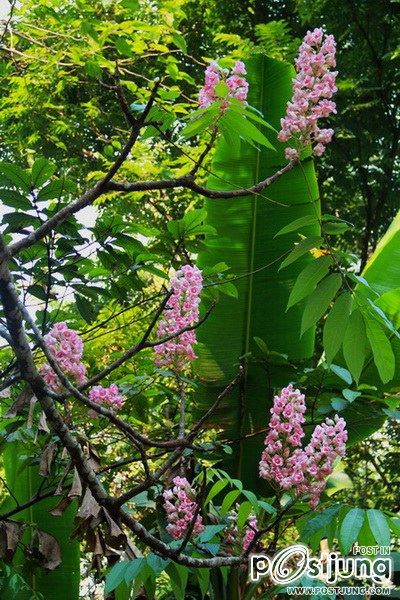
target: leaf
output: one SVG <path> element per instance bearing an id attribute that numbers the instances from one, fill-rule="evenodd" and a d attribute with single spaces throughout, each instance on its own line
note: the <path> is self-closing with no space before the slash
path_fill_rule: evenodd
<path id="1" fill-rule="evenodd" d="M 304 542 L 308 542 L 311 536 L 322 529 L 325 532 L 326 527 L 335 519 L 341 507 L 341 504 L 336 504 L 314 515 L 314 513 L 310 518 L 306 520 L 304 527 L 301 527 L 301 538 Z"/>
<path id="2" fill-rule="evenodd" d="M 336 470 L 327 478 L 327 484 L 325 493 L 330 497 L 339 491 L 346 489 L 350 489 L 354 486 L 350 478 L 345 472 Z"/>
<path id="3" fill-rule="evenodd" d="M 102 74 L 102 70 L 98 61 L 94 59 L 85 62 L 85 70 L 89 77 L 92 77 L 96 78 L 101 77 Z"/>
<path id="4" fill-rule="evenodd" d="M 255 342 L 260 349 L 263 354 L 268 355 L 269 350 L 268 349 L 267 345 L 264 340 L 256 336 L 253 337 L 253 338 Z"/>
<path id="5" fill-rule="evenodd" d="M 343 222 L 333 223 L 329 223 L 329 222 L 324 224 L 323 228 L 324 232 L 330 235 L 339 235 L 348 230 L 350 227 L 347 223 Z"/>
<path id="6" fill-rule="evenodd" d="M 50 442 L 45 448 L 41 456 L 39 467 L 39 474 L 43 477 L 49 477 L 54 457 L 54 454 L 56 446 L 54 442 Z"/>
<path id="7" fill-rule="evenodd" d="M 186 54 L 187 52 L 187 46 L 185 38 L 180 34 L 178 33 L 172 33 L 172 38 L 174 45 L 184 53 Z"/>
<path id="8" fill-rule="evenodd" d="M 32 183 L 33 187 L 38 188 L 42 186 L 54 173 L 56 170 L 56 165 L 44 158 L 39 158 L 41 159 L 36 160 L 32 167 L 31 172 Z"/>
<path id="9" fill-rule="evenodd" d="M 127 39 L 123 37 L 119 37 L 115 42 L 115 46 L 119 53 L 123 56 L 130 57 L 133 55 L 133 51 Z"/>
<path id="10" fill-rule="evenodd" d="M 4 174 L 7 179 L 14 185 L 18 188 L 24 190 L 22 191 L 29 192 L 31 189 L 31 184 L 30 175 L 24 170 L 18 166 L 10 163 L 0 162 L 0 173 Z"/>
<path id="11" fill-rule="evenodd" d="M 69 192 L 73 192 L 74 188 L 70 181 L 62 178 L 55 180 L 51 181 L 39 191 L 37 198 L 39 202 L 40 201 L 55 199 L 59 199 L 65 195 Z"/>
<path id="12" fill-rule="evenodd" d="M 4 189 L 0 189 L 0 200 L 6 205 L 17 209 L 24 210 L 28 210 L 32 209 L 32 205 L 30 200 L 25 196 L 14 190 Z"/>
<path id="13" fill-rule="evenodd" d="M 297 260 L 309 251 L 320 246 L 323 240 L 323 238 L 319 236 L 312 236 L 304 239 L 299 242 L 292 251 L 285 259 L 280 265 L 279 270 L 283 269 Z"/>
<path id="14" fill-rule="evenodd" d="M 195 570 L 195 573 L 197 576 L 198 581 L 202 597 L 203 600 L 208 591 L 210 583 L 210 569 L 200 568 Z"/>
<path id="15" fill-rule="evenodd" d="M 342 276 L 338 273 L 333 273 L 323 279 L 309 297 L 303 313 L 301 328 L 301 337 L 304 332 L 315 324 L 325 313 L 332 301 L 335 297 L 341 286 L 342 282 Z"/>
<path id="16" fill-rule="evenodd" d="M 347 555 L 350 551 L 352 546 L 357 539 L 364 521 L 365 515 L 365 510 L 358 508 L 352 508 L 345 516 L 341 524 L 339 536 L 339 542 L 342 554 Z"/>
<path id="17" fill-rule="evenodd" d="M 161 573 L 165 568 L 169 562 L 169 560 L 165 560 L 163 559 L 159 556 L 151 553 L 152 554 L 147 555 L 146 559 L 147 565 L 151 568 L 155 575 L 157 575 Z"/>
<path id="18" fill-rule="evenodd" d="M 215 106 L 211 106 L 198 116 L 190 121 L 184 128 L 181 133 L 184 137 L 189 138 L 202 132 L 209 128 L 211 124 L 215 122 L 218 112 L 218 106 L 216 111 Z"/>
<path id="19" fill-rule="evenodd" d="M 344 292 L 338 297 L 329 313 L 324 326 L 323 335 L 323 345 L 325 352 L 327 362 L 330 364 L 336 355 L 343 341 L 347 326 L 352 304 L 352 297 L 349 291 Z"/>
<path id="20" fill-rule="evenodd" d="M 124 572 L 124 579 L 127 584 L 131 583 L 135 578 L 136 576 L 140 571 L 145 561 L 145 559 L 141 557 L 142 558 L 137 558 L 129 562 Z"/>
<path id="21" fill-rule="evenodd" d="M 312 215 L 305 215 L 293 221 L 279 230 L 274 237 L 275 237 L 295 231 L 297 231 L 302 228 L 311 225 L 313 225 L 318 222 L 317 217 Z"/>
<path id="22" fill-rule="evenodd" d="M 331 404 L 332 408 L 337 411 L 339 412 L 345 409 L 348 405 L 348 401 L 342 398 L 336 397 L 331 399 Z"/>
<path id="23" fill-rule="evenodd" d="M 383 310 L 387 317 L 389 317 L 396 329 L 400 329 L 400 288 L 396 288 L 385 293 L 377 299 L 375 301 L 375 305 L 376 305 Z"/>
<path id="24" fill-rule="evenodd" d="M 234 130 L 239 136 L 248 141 L 251 140 L 273 150 L 276 150 L 271 143 L 259 129 L 248 120 L 244 118 L 233 114 L 229 110 L 220 118 L 220 123 L 226 124 Z"/>
<path id="25" fill-rule="evenodd" d="M 84 297 L 78 294 L 75 294 L 75 298 L 76 306 L 80 314 L 83 318 L 89 324 L 93 322 L 96 316 L 96 312 L 93 310 L 91 302 Z"/>
<path id="26" fill-rule="evenodd" d="M 254 336 L 264 340 L 269 347 L 297 359 L 309 359 L 314 353 L 313 333 L 311 329 L 300 339 L 299 335 L 302 310 L 300 303 L 285 314 L 289 291 L 299 273 L 312 260 L 310 255 L 303 256 L 289 268 L 278 272 L 283 252 L 292 248 L 292 239 L 273 238 L 274 233 L 292 221 L 313 211 L 319 215 L 318 188 L 312 159 L 310 158 L 280 178 L 278 183 L 267 188 L 258 194 L 220 202 L 210 199 L 203 200 L 207 215 L 205 223 L 215 227 L 217 235 L 202 243 L 198 257 L 198 266 L 203 269 L 221 262 L 228 264 L 234 274 L 240 276 L 234 283 L 238 290 L 237 299 L 220 294 L 217 305 L 208 319 L 198 330 L 197 360 L 194 367 L 202 383 L 195 395 L 196 407 L 205 412 L 235 376 L 242 357 L 252 350 L 258 353 Z M 265 366 L 250 360 L 242 386 L 235 386 L 230 396 L 223 400 L 209 422 L 221 432 L 221 439 L 229 441 L 243 439 L 240 445 L 235 444 L 232 456 L 224 456 L 224 462 L 231 473 L 236 473 L 245 483 L 245 487 L 253 490 L 259 487 L 258 466 L 259 456 L 250 433 L 265 428 L 265 411 L 260 411 L 260 397 L 268 398 L 268 411 L 270 399 L 267 379 L 263 375 Z M 218 140 L 207 184 L 210 189 L 230 190 L 249 186 L 268 177 L 287 164 L 284 154 L 284 144 L 275 143 L 277 152 L 272 152 L 264 146 L 256 147 L 242 142 L 234 131 L 233 138 L 240 141 L 237 153 L 233 153 L 229 139 L 222 137 Z M 250 84 L 248 102 L 268 118 L 269 123 L 276 129 L 280 128 L 279 121 L 291 96 L 291 82 L 295 72 L 291 65 L 255 54 L 246 64 Z M 279 365 L 268 365 L 273 385 L 279 386 L 283 376 L 288 377 L 288 365 L 282 367 L 282 358 Z M 319 235 L 319 226 L 317 221 L 306 230 L 310 235 Z M 241 388 L 247 401 L 242 405 Z M 241 413 L 244 417 L 240 425 L 238 417 Z M 273 265 L 266 267 L 273 259 L 277 259 Z"/>
<path id="27" fill-rule="evenodd" d="M 124 581 L 125 575 L 127 568 L 130 563 L 129 561 L 120 561 L 113 566 L 111 570 L 106 577 L 105 588 L 104 593 L 108 594 L 117 588 Z"/>
<path id="28" fill-rule="evenodd" d="M 212 538 L 224 529 L 225 529 L 225 525 L 206 525 L 203 532 L 199 535 L 199 541 L 202 543 L 206 543 L 212 540 Z"/>
<path id="29" fill-rule="evenodd" d="M 13 558 L 23 531 L 23 523 L 16 522 L 11 520 L 4 520 L 0 522 L 0 558 L 7 563 L 11 562 Z"/>
<path id="30" fill-rule="evenodd" d="M 303 270 L 298 276 L 289 297 L 287 308 L 288 309 L 308 295 L 313 291 L 317 284 L 327 273 L 332 263 L 332 260 L 330 256 L 324 256 L 314 260 L 308 265 Z"/>
<path id="31" fill-rule="evenodd" d="M 208 494 L 205 501 L 205 504 L 207 504 L 217 495 L 228 485 L 228 481 L 227 479 L 223 479 L 218 481 L 213 485 Z"/>
<path id="32" fill-rule="evenodd" d="M 49 570 L 53 570 L 59 566 L 61 562 L 61 556 L 60 547 L 55 537 L 44 531 L 38 529 L 37 533 L 38 537 L 38 549 L 43 558 L 42 557 L 41 563 L 45 568 Z"/>
<path id="33" fill-rule="evenodd" d="M 229 492 L 228 493 L 223 500 L 220 512 L 221 516 L 224 516 L 230 509 L 233 504 L 241 493 L 240 490 L 233 490 Z"/>
<path id="34" fill-rule="evenodd" d="M 223 81 L 221 81 L 216 84 L 214 89 L 216 94 L 219 98 L 225 98 L 229 92 L 229 88 L 227 84 Z"/>
<path id="35" fill-rule="evenodd" d="M 122 4 L 123 7 L 128 9 L 133 12 L 131 13 L 136 13 L 137 10 L 138 12 L 139 6 L 139 0 L 122 0 L 121 4 Z"/>
<path id="36" fill-rule="evenodd" d="M 390 534 L 390 530 L 386 516 L 380 511 L 376 509 L 367 509 L 367 517 L 371 531 L 378 545 L 389 547 L 391 538 Z"/>
<path id="37" fill-rule="evenodd" d="M 390 527 L 390 528 L 397 537 L 400 537 L 400 519 L 396 517 L 391 517 L 393 518 L 388 519 L 388 523 Z"/>
<path id="38" fill-rule="evenodd" d="M 370 343 L 376 367 L 383 383 L 386 383 L 392 379 L 395 373 L 395 357 L 391 345 L 382 328 L 373 318 L 366 318 L 363 314 L 366 327 L 366 333 Z"/>
<path id="39" fill-rule="evenodd" d="M 346 388 L 342 390 L 342 394 L 345 399 L 349 401 L 347 402 L 352 402 L 356 399 L 361 396 L 361 392 L 352 390 Z"/>
<path id="40" fill-rule="evenodd" d="M 330 366 L 330 370 L 334 373 L 341 379 L 347 383 L 349 385 L 353 384 L 352 383 L 352 377 L 350 372 L 346 369 L 338 365 L 332 364 Z"/>
<path id="41" fill-rule="evenodd" d="M 361 375 L 366 355 L 366 350 L 367 340 L 364 321 L 360 310 L 356 309 L 351 313 L 343 341 L 343 352 L 344 358 L 348 367 L 356 382 L 358 383 Z"/>
<path id="42" fill-rule="evenodd" d="M 253 506 L 251 502 L 247 501 L 243 502 L 242 502 L 239 508 L 237 515 L 237 520 L 236 522 L 239 529 L 242 529 L 246 522 L 249 516 L 253 509 Z"/>
<path id="43" fill-rule="evenodd" d="M 189 572 L 187 568 L 179 564 L 175 563 L 170 563 L 167 568 L 166 571 L 170 579 L 172 589 L 176 600 L 185 600 L 185 591 L 187 583 Z"/>
<path id="44" fill-rule="evenodd" d="M 218 285 L 218 290 L 222 293 L 233 298 L 238 298 L 238 292 L 237 288 L 234 284 L 229 282 L 225 282 Z"/>

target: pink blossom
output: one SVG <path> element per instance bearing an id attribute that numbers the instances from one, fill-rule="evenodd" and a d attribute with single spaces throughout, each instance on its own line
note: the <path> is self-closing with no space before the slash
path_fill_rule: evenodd
<path id="1" fill-rule="evenodd" d="M 118 388 L 114 383 L 109 387 L 95 386 L 90 390 L 89 395 L 89 399 L 94 402 L 98 404 L 108 404 L 113 408 L 118 409 L 122 408 L 124 402 L 124 398 L 119 392 Z"/>
<path id="2" fill-rule="evenodd" d="M 49 332 L 43 337 L 51 353 L 56 360 L 61 370 L 78 385 L 84 383 L 86 376 L 86 369 L 81 360 L 83 353 L 83 343 L 77 332 L 69 328 L 65 322 L 59 322 L 54 325 Z M 55 391 L 60 391 L 63 387 L 61 382 L 51 366 L 47 362 L 40 367 L 40 372 L 47 385 Z"/>
<path id="3" fill-rule="evenodd" d="M 232 70 L 233 74 L 238 75 L 243 75 L 247 74 L 246 68 L 244 63 L 243 62 L 239 60 L 238 62 L 237 60 Z"/>
<path id="4" fill-rule="evenodd" d="M 187 479 L 178 476 L 173 479 L 174 488 L 165 490 L 163 494 L 164 502 L 163 506 L 166 513 L 168 524 L 166 528 L 167 532 L 175 539 L 181 539 L 185 537 L 188 527 L 193 520 L 197 507 L 197 503 L 190 498 L 195 495 Z M 193 536 L 197 535 L 203 531 L 204 527 L 201 515 L 197 514 L 193 530 Z"/>
<path id="5" fill-rule="evenodd" d="M 326 478 L 332 473 L 335 460 L 344 456 L 347 437 L 346 424 L 343 418 L 336 415 L 333 420 L 328 418 L 321 424 L 316 426 L 312 434 L 310 442 L 305 448 L 301 448 L 301 440 L 304 436 L 303 428 L 305 407 L 305 397 L 290 384 L 287 388 L 282 389 L 280 396 L 274 397 L 274 405 L 271 411 L 272 416 L 269 423 L 269 431 L 265 440 L 265 448 L 262 454 L 259 467 L 260 477 L 274 481 L 281 489 L 292 490 L 298 496 L 308 495 L 311 508 L 315 508 L 326 485 Z"/>
<path id="6" fill-rule="evenodd" d="M 246 552 L 250 545 L 253 540 L 258 528 L 257 518 L 253 515 L 250 515 L 248 522 L 249 526 L 246 529 L 243 540 L 242 545 L 244 552 L 245 550 Z"/>
<path id="7" fill-rule="evenodd" d="M 157 330 L 158 338 L 168 337 L 187 327 L 192 326 L 198 320 L 199 314 L 200 293 L 202 289 L 202 278 L 201 271 L 196 267 L 185 265 L 175 273 L 171 280 L 171 286 L 172 294 L 167 303 L 164 313 Z M 158 367 L 166 366 L 180 369 L 189 361 L 195 360 L 196 356 L 193 348 L 196 342 L 196 334 L 194 330 L 182 332 L 178 337 L 158 345 L 154 349 L 156 356 L 155 362 Z"/>
<path id="8" fill-rule="evenodd" d="M 304 413 L 306 409 L 304 396 L 298 389 L 294 389 L 291 383 L 287 387 L 282 389 L 279 396 L 275 396 L 273 408 L 271 410 L 272 416 L 269 423 L 269 431 L 265 440 L 265 450 L 263 451 L 259 467 L 260 476 L 264 479 L 272 479 L 276 481 L 280 481 L 291 476 L 290 466 L 288 461 L 291 454 L 296 447 L 300 446 L 304 433 L 302 426 L 304 422 Z M 277 441 L 281 442 L 277 448 L 276 443 Z"/>
<path id="9" fill-rule="evenodd" d="M 199 95 L 199 103 L 200 107 L 205 108 L 209 106 L 218 100 L 222 101 L 222 111 L 229 107 L 229 98 L 234 98 L 242 102 L 246 101 L 249 88 L 247 80 L 242 76 L 246 74 L 245 64 L 241 61 L 237 61 L 231 70 L 227 69 L 221 68 L 216 61 L 212 61 L 205 70 L 205 80 L 204 85 L 201 89 Z M 225 98 L 221 98 L 216 92 L 215 87 L 219 82 L 224 82 L 228 87 L 228 91 Z"/>
<path id="10" fill-rule="evenodd" d="M 278 135 L 278 140 L 282 142 L 291 141 L 292 146 L 285 149 L 285 155 L 288 160 L 298 159 L 302 150 L 311 143 L 315 156 L 321 156 L 325 149 L 326 144 L 330 142 L 334 133 L 332 129 L 320 129 L 318 125 L 318 119 L 327 117 L 332 113 L 336 113 L 336 104 L 330 100 L 337 89 L 335 83 L 337 72 L 328 70 L 336 66 L 335 58 L 336 44 L 333 35 L 325 35 L 321 27 L 312 31 L 308 31 L 300 47 L 298 56 L 295 62 L 297 74 L 292 83 L 293 97 L 287 104 L 286 116 L 281 121 L 281 129 Z"/>

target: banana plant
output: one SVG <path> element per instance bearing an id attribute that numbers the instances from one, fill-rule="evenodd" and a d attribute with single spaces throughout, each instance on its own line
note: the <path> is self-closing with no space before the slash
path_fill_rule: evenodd
<path id="1" fill-rule="evenodd" d="M 54 496 L 43 500 L 12 517 L 13 520 L 20 520 L 26 524 L 21 541 L 13 559 L 14 570 L 19 573 L 27 585 L 27 589 L 18 589 L 18 600 L 30 600 L 34 597 L 49 600 L 78 600 L 80 580 L 80 553 L 79 542 L 70 539 L 77 507 L 75 499 L 60 516 L 53 516 L 49 513 L 58 503 L 60 496 Z M 13 491 L 13 499 L 8 498 L 2 505 L 2 512 L 15 508 L 15 499 L 20 504 L 27 502 L 42 489 L 43 477 L 39 475 L 39 468 L 37 464 L 30 464 L 25 455 L 26 447 L 20 442 L 7 442 L 7 447 L 3 454 L 3 464 L 8 487 Z M 2 593 L 4 600 L 11 600 L 16 597 L 12 588 Z M 31 544 L 35 536 L 37 543 Z M 53 546 L 53 537 L 57 544 Z"/>
<path id="2" fill-rule="evenodd" d="M 385 391 L 400 385 L 400 341 L 398 331 L 400 327 L 400 211 L 399 211 L 368 261 L 364 269 L 356 290 L 361 297 L 366 299 L 366 306 L 369 312 L 369 321 L 373 326 L 372 335 L 370 331 L 371 348 L 366 347 L 365 340 L 366 334 L 359 316 L 353 317 L 350 325 L 356 321 L 360 324 L 358 330 L 354 331 L 348 327 L 343 348 L 350 344 L 350 338 L 356 334 L 358 354 L 345 355 L 346 360 L 358 360 L 360 364 L 359 368 L 364 370 L 363 380 L 376 384 L 388 370 L 390 376 L 386 382 Z"/>
<path id="3" fill-rule="evenodd" d="M 309 250 L 321 242 L 319 221 L 320 209 L 318 187 L 312 159 L 308 156 L 297 166 L 261 193 L 242 198 L 229 200 L 206 200 L 205 205 L 207 212 L 206 225 L 216 228 L 217 236 L 208 239 L 198 257 L 198 263 L 205 273 L 217 264 L 226 263 L 234 274 L 237 293 L 232 289 L 232 282 L 219 286 L 221 293 L 216 307 L 198 333 L 198 359 L 196 365 L 197 374 L 203 385 L 198 394 L 198 405 L 209 406 L 216 396 L 235 376 L 241 363 L 244 367 L 244 375 L 240 384 L 219 407 L 213 419 L 224 431 L 224 435 L 234 442 L 231 468 L 249 489 L 258 490 L 257 467 L 271 403 L 273 387 L 285 385 L 291 378 L 287 358 L 306 361 L 313 356 L 315 327 L 311 327 L 300 337 L 301 322 L 304 305 L 301 301 L 287 310 L 288 297 L 300 272 L 313 260 L 309 252 L 304 252 L 300 258 L 280 270 L 281 263 L 299 237 L 297 232 L 288 230 L 287 235 L 275 237 L 277 233 L 294 221 L 304 224 L 302 231 L 310 241 Z M 237 148 L 230 145 L 223 139 L 218 144 L 212 166 L 209 186 L 216 189 L 229 189 L 249 186 L 271 175 L 286 164 L 283 144 L 276 140 L 277 132 L 267 130 L 265 134 L 275 148 L 257 147 L 242 140 Z M 289 64 L 258 55 L 248 62 L 250 90 L 249 103 L 264 115 L 265 120 L 277 130 L 292 93 L 291 84 L 295 69 Z M 259 364 L 247 359 L 250 354 L 257 356 L 265 357 Z"/>

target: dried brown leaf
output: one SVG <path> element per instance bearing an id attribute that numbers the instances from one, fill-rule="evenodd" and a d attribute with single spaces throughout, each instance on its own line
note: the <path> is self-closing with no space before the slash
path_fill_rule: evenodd
<path id="1" fill-rule="evenodd" d="M 27 387 L 23 389 L 15 401 L 7 412 L 3 416 L 3 418 L 12 418 L 20 414 L 23 410 L 23 409 L 29 402 L 33 396 L 33 393 L 30 387 Z"/>
<path id="2" fill-rule="evenodd" d="M 17 545 L 21 537 L 23 528 L 23 523 L 17 522 L 10 520 L 6 520 L 1 522 L 0 523 L 0 557 L 6 562 L 11 562 L 12 559 L 16 550 Z"/>
<path id="3" fill-rule="evenodd" d="M 39 431 L 42 431 L 46 433 L 50 433 L 50 430 L 47 424 L 47 419 L 44 412 L 42 412 L 40 418 L 38 428 Z"/>
<path id="4" fill-rule="evenodd" d="M 51 535 L 39 529 L 37 533 L 38 535 L 39 546 L 38 548 L 42 558 L 41 562 L 42 566 L 50 570 L 54 570 L 61 562 L 61 554 L 59 545 L 56 539 Z"/>
<path id="5" fill-rule="evenodd" d="M 106 540 L 109 545 L 114 548 L 120 548 L 124 546 L 126 542 L 126 536 L 122 530 L 117 523 L 113 520 L 111 516 L 106 509 L 103 509 L 104 514 L 108 525 L 108 534 Z"/>
<path id="6" fill-rule="evenodd" d="M 34 395 L 30 395 L 29 406 L 29 412 L 27 422 L 27 427 L 31 429 L 33 425 L 33 421 L 34 409 L 37 399 Z"/>
<path id="7" fill-rule="evenodd" d="M 49 515 L 50 514 L 54 516 L 62 516 L 64 512 L 72 502 L 72 498 L 67 497 L 69 496 L 63 496 L 58 503 L 53 509 L 49 511 Z"/>
<path id="8" fill-rule="evenodd" d="M 93 497 L 88 487 L 87 488 L 77 515 L 81 519 L 85 520 L 93 518 L 98 518 L 100 514 L 101 508 L 97 502 Z"/>
<path id="9" fill-rule="evenodd" d="M 74 468 L 74 475 L 72 484 L 69 493 L 68 491 L 68 496 L 72 498 L 75 497 L 81 497 L 82 493 L 82 485 L 78 472 L 76 468 Z"/>
<path id="10" fill-rule="evenodd" d="M 56 445 L 55 442 L 50 442 L 45 448 L 41 456 L 39 468 L 39 474 L 43 477 L 49 477 L 51 471 L 51 467 L 53 462 Z"/>

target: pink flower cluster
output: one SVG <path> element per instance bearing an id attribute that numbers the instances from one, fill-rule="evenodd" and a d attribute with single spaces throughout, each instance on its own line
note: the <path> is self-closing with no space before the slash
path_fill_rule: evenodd
<path id="1" fill-rule="evenodd" d="M 98 404 L 107 404 L 116 409 L 122 408 L 124 402 L 124 398 L 119 392 L 117 385 L 113 384 L 109 387 L 95 386 L 90 390 L 89 395 L 89 399 Z"/>
<path id="2" fill-rule="evenodd" d="M 297 74 L 293 81 L 293 98 L 287 105 L 286 115 L 281 121 L 281 130 L 277 138 L 282 142 L 286 142 L 292 139 L 295 143 L 295 147 L 286 148 L 285 153 L 287 160 L 293 160 L 299 158 L 301 150 L 312 143 L 314 155 L 319 156 L 325 151 L 325 147 L 331 140 L 334 133 L 333 129 L 319 129 L 317 120 L 328 117 L 332 113 L 336 113 L 336 104 L 330 99 L 337 90 L 335 83 L 337 72 L 329 70 L 336 66 L 335 54 L 336 50 L 336 44 L 333 36 L 324 34 L 323 29 L 317 28 L 312 31 L 308 31 L 299 49 L 299 55 L 295 62 Z"/>
<path id="3" fill-rule="evenodd" d="M 229 105 L 228 98 L 234 98 L 242 102 L 246 101 L 249 87 L 247 80 L 242 76 L 246 74 L 245 64 L 241 61 L 237 61 L 231 70 L 220 67 L 216 61 L 212 61 L 207 68 L 205 72 L 205 82 L 200 91 L 199 98 L 199 103 L 200 107 L 204 108 L 209 106 L 218 100 L 224 100 L 223 108 L 227 109 Z M 217 93 L 215 87 L 221 82 L 226 83 L 228 90 L 225 98 L 221 98 Z"/>
<path id="4" fill-rule="evenodd" d="M 56 360 L 59 366 L 68 378 L 72 379 L 77 385 L 83 384 L 86 379 L 86 369 L 84 365 L 81 361 L 84 349 L 82 340 L 75 330 L 69 329 L 66 323 L 60 322 L 54 325 L 44 339 L 50 351 Z M 108 404 L 116 408 L 121 408 L 125 399 L 120 394 L 117 386 L 114 384 L 107 388 L 100 386 L 94 386 L 89 393 L 89 399 L 99 404 L 102 403 Z M 55 391 L 59 391 L 63 389 L 63 385 L 50 365 L 47 362 L 40 367 L 40 372 L 47 385 Z"/>
<path id="5" fill-rule="evenodd" d="M 193 520 L 197 508 L 197 504 L 193 499 L 194 493 L 187 479 L 178 476 L 173 479 L 174 488 L 163 491 L 164 502 L 163 506 L 167 516 L 168 524 L 166 528 L 167 532 L 175 539 L 181 539 L 185 537 L 188 527 Z M 193 536 L 197 535 L 203 531 L 204 527 L 201 515 L 197 515 L 193 529 Z"/>
<path id="6" fill-rule="evenodd" d="M 290 385 L 282 390 L 280 396 L 275 396 L 269 424 L 269 430 L 265 440 L 265 448 L 262 454 L 259 466 L 260 478 L 273 480 L 284 490 L 294 490 L 298 496 L 310 495 L 310 506 L 315 509 L 326 484 L 325 478 L 332 473 L 334 463 L 337 457 L 343 457 L 345 453 L 345 446 L 347 439 L 346 423 L 343 418 L 326 419 L 324 423 L 315 427 L 310 442 L 305 448 L 301 448 L 301 441 L 304 436 L 303 425 L 306 408 L 304 395 Z"/>
<path id="7" fill-rule="evenodd" d="M 81 360 L 83 353 L 83 343 L 76 331 L 69 329 L 66 323 L 62 322 L 54 324 L 49 333 L 43 337 L 49 349 L 63 372 L 77 384 L 81 384 L 85 381 L 86 373 L 86 369 Z M 59 391 L 63 387 L 61 382 L 58 377 L 49 364 L 46 363 L 41 366 L 40 371 L 47 385 L 55 391 Z"/>
<path id="8" fill-rule="evenodd" d="M 201 271 L 196 267 L 185 265 L 177 271 L 171 280 L 171 289 L 172 293 L 168 301 L 161 321 L 157 330 L 157 336 L 161 338 L 170 336 L 187 327 L 191 326 L 198 320 L 199 314 L 200 293 L 202 289 L 202 278 Z M 196 335 L 194 329 L 182 333 L 177 337 L 158 345 L 154 348 L 156 355 L 155 363 L 159 367 L 166 366 L 178 369 L 182 368 L 186 363 L 196 358 L 193 346 L 196 342 Z"/>
<path id="9" fill-rule="evenodd" d="M 314 430 L 309 444 L 302 450 L 297 450 L 294 454 L 292 462 L 294 475 L 297 481 L 297 490 L 299 495 L 310 494 L 310 506 L 314 509 L 318 504 L 320 496 L 326 485 L 325 479 L 332 473 L 334 463 L 337 457 L 342 457 L 345 455 L 346 443 L 348 437 L 345 420 L 337 415 L 332 419 L 326 419 L 324 423 L 316 426 Z"/>

